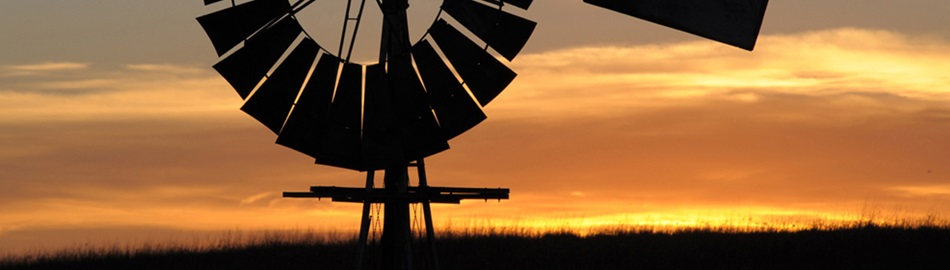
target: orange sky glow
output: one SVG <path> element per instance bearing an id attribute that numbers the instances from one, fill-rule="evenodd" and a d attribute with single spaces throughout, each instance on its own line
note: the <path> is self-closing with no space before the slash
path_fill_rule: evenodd
<path id="1" fill-rule="evenodd" d="M 523 53 L 510 65 L 520 76 L 486 109 L 488 120 L 449 143 L 453 148 L 426 160 L 431 186 L 511 187 L 510 201 L 467 201 L 459 205 L 434 206 L 436 229 L 457 230 L 487 226 L 587 232 L 602 229 L 640 227 L 661 229 L 712 226 L 795 229 L 820 224 L 843 224 L 872 217 L 893 220 L 950 217 L 950 72 L 950 41 L 944 36 L 849 27 L 762 35 L 753 53 L 715 43 L 697 40 L 627 45 L 591 45 Z M 38 248 L 54 248 L 89 242 L 186 238 L 195 231 L 309 229 L 351 232 L 358 228 L 359 205 L 280 197 L 282 191 L 302 191 L 313 185 L 361 186 L 363 173 L 315 165 L 309 157 L 273 143 L 276 136 L 238 109 L 242 103 L 226 82 L 205 65 L 151 62 L 102 65 L 92 62 L 54 60 L 0 65 L 0 170 L 0 254 Z"/>

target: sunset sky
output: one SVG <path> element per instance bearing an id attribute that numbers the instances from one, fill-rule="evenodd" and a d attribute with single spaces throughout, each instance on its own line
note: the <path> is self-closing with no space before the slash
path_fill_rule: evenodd
<path id="1" fill-rule="evenodd" d="M 440 228 L 480 225 L 589 228 L 598 226 L 653 225 L 755 224 L 825 220 L 846 220 L 875 215 L 898 218 L 934 215 L 950 219 L 950 15 L 950 0 L 771 0 L 755 52 L 747 52 L 585 4 L 580 0 L 537 0 L 523 15 L 538 22 L 537 30 L 522 53 L 510 65 L 520 76 L 485 109 L 488 120 L 450 142 L 452 149 L 425 160 L 431 186 L 511 187 L 511 200 L 435 206 L 435 221 Z M 362 186 L 363 173 L 314 164 L 312 158 L 274 143 L 276 135 L 239 110 L 242 100 L 211 67 L 218 60 L 213 48 L 194 18 L 221 7 L 204 7 L 201 1 L 122 1 L 0 0 L 0 254 L 39 248 L 57 248 L 86 243 L 183 239 L 209 231 L 275 229 L 356 230 L 360 205 L 280 198 L 283 191 L 305 191 L 312 185 Z M 319 4 L 300 17 L 310 34 L 331 31 L 327 40 L 337 40 L 339 30 L 323 30 Z M 419 21 L 430 23 L 438 0 L 410 0 L 425 13 Z M 379 33 L 367 25 L 366 33 Z"/>

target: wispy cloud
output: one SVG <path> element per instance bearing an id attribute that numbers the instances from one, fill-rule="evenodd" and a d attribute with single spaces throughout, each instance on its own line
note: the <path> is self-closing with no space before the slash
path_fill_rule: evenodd
<path id="1" fill-rule="evenodd" d="M 43 62 L 45 63 L 18 65 L 12 65 L 0 66 L 0 76 L 12 77 L 19 76 L 30 76 L 34 75 L 47 74 L 52 72 L 84 70 L 89 68 L 90 64 L 86 63 L 66 62 Z"/>
<path id="2" fill-rule="evenodd" d="M 932 100 L 950 100 L 950 44 L 939 39 L 905 36 L 894 32 L 854 29 L 838 29 L 789 35 L 762 37 L 756 51 L 751 53 L 708 42 L 696 42 L 628 47 L 601 47 L 577 48 L 523 56 L 513 63 L 520 75 L 511 88 L 505 91 L 494 104 L 488 106 L 489 110 L 518 110 L 528 114 L 574 114 L 583 115 L 656 106 L 664 104 L 683 104 L 689 100 L 717 98 L 754 102 L 760 92 L 815 96 L 849 93 L 880 93 Z M 513 111 L 510 115 L 524 115 Z"/>
<path id="3" fill-rule="evenodd" d="M 38 64 L 18 65 L 12 65 L 4 66 L 4 68 L 9 70 L 24 71 L 50 71 L 73 70 L 87 69 L 90 65 L 87 63 L 63 62 L 46 62 Z"/>
<path id="4" fill-rule="evenodd" d="M 264 193 L 259 193 L 245 198 L 240 201 L 240 205 L 244 206 L 245 205 L 249 205 L 257 203 L 262 201 L 263 200 L 267 199 L 271 200 L 280 198 L 280 196 L 279 195 L 272 192 L 262 192 Z"/>
<path id="5" fill-rule="evenodd" d="M 128 69 L 131 70 L 149 72 L 176 73 L 174 74 L 203 74 L 207 73 L 207 69 L 200 68 L 192 66 L 187 66 L 168 64 L 131 64 L 124 66 Z"/>
<path id="6" fill-rule="evenodd" d="M 934 196 L 939 197 L 950 197 L 950 184 L 936 184 L 934 185 L 908 186 L 904 186 L 894 187 L 893 189 L 897 191 L 901 192 L 908 196 L 917 197 L 919 196 L 928 197 Z"/>
<path id="7" fill-rule="evenodd" d="M 46 76 L 14 81 L 0 82 L 0 113 L 17 116 L 12 118 L 0 118 L 0 122 L 21 121 L 81 119 L 126 119 L 138 117 L 150 118 L 164 115 L 199 114 L 238 108 L 242 100 L 233 94 L 226 82 L 211 71 L 201 71 L 196 68 L 167 65 L 130 65 L 117 70 L 87 70 L 71 76 Z"/>
<path id="8" fill-rule="evenodd" d="M 81 79 L 79 80 L 70 80 L 47 82 L 40 82 L 33 84 L 34 87 L 42 89 L 57 90 L 99 90 L 110 89 L 117 85 L 117 81 L 112 79 Z"/>

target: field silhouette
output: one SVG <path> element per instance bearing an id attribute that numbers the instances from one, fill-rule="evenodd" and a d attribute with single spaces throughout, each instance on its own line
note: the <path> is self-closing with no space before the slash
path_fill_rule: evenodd
<path id="1" fill-rule="evenodd" d="M 950 226 L 921 226 L 907 227 L 866 224 L 834 229 L 812 229 L 797 231 L 768 231 L 746 232 L 710 229 L 686 229 L 672 233 L 651 231 L 609 231 L 583 236 L 567 232 L 536 234 L 511 232 L 445 233 L 437 241 L 441 269 L 753 269 L 950 269 Z M 182 247 L 141 248 L 134 250 L 118 248 L 85 249 L 45 254 L 10 257 L 0 261 L 0 269 L 353 269 L 356 250 L 356 240 L 332 241 L 277 236 L 251 243 L 227 241 L 220 245 L 201 249 Z"/>

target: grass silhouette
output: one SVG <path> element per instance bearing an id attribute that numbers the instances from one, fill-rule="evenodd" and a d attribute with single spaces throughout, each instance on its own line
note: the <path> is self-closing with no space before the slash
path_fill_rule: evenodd
<path id="1" fill-rule="evenodd" d="M 857 223 L 832 229 L 814 228 L 796 231 L 776 230 L 745 231 L 711 228 L 686 228 L 672 233 L 646 229 L 626 229 L 608 230 L 583 236 L 567 231 L 559 232 L 533 233 L 527 230 L 511 229 L 453 232 L 442 234 L 437 241 L 440 264 L 446 270 L 459 269 L 950 269 L 950 226 L 943 225 L 885 226 L 868 223 Z M 154 245 L 135 248 L 83 248 L 49 253 L 6 257 L 0 263 L 0 269 L 353 269 L 357 244 L 351 240 L 336 240 L 297 232 L 293 233 L 277 233 L 251 240 L 235 237 L 199 247 Z"/>

